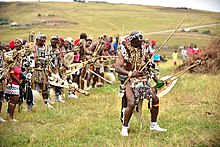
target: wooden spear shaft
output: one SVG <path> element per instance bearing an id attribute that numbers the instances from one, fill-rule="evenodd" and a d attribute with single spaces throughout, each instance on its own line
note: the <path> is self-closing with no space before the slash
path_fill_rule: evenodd
<path id="1" fill-rule="evenodd" d="M 156 51 L 152 56 L 150 60 L 148 60 L 148 62 L 144 64 L 144 66 L 138 71 L 142 72 L 147 65 L 153 60 L 154 55 L 155 55 L 161 50 L 164 45 L 173 35 L 178 29 L 184 21 L 186 19 L 183 19 L 178 25 L 175 29 L 167 38 L 161 45 L 158 49 L 157 51 L 156 49 Z M 127 78 L 125 82 L 124 81 L 124 85 L 128 82 L 130 78 Z"/>
<path id="2" fill-rule="evenodd" d="M 110 84 L 114 84 L 112 82 L 104 78 L 98 74 L 93 71 L 89 69 L 87 70 L 89 71 L 95 75 L 102 79 Z"/>
<path id="3" fill-rule="evenodd" d="M 189 71 L 190 69 L 200 64 L 201 62 L 201 60 L 196 60 L 193 65 L 192 65 L 180 72 L 174 75 L 173 78 L 175 76 L 177 78 Z"/>
<path id="4" fill-rule="evenodd" d="M 167 38 L 155 52 L 152 56 L 150 60 L 146 63 L 145 64 L 140 70 L 140 72 L 144 70 L 144 69 L 150 62 L 151 61 L 153 60 L 154 55 L 156 55 L 162 48 L 165 44 L 173 35 L 179 28 L 181 26 L 185 19 L 183 19 L 178 25 L 175 29 Z"/>

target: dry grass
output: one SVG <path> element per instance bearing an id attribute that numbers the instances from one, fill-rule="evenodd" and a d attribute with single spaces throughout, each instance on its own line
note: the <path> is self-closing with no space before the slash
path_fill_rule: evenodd
<path id="1" fill-rule="evenodd" d="M 21 113 L 16 112 L 16 116 L 19 122 L 13 123 L 0 123 L 0 146 L 23 146 L 118 146 L 180 146 L 220 146 L 220 118 L 219 111 L 220 91 L 219 74 L 215 76 L 187 74 L 179 78 L 176 84 L 169 94 L 160 99 L 161 106 L 158 123 L 163 127 L 167 127 L 168 131 L 164 133 L 153 132 L 149 131 L 150 114 L 147 108 L 147 102 L 144 103 L 143 126 L 141 130 L 137 119 L 131 118 L 129 137 L 125 138 L 120 136 L 121 123 L 120 122 L 120 115 L 121 99 L 118 95 L 118 83 L 99 88 L 92 89 L 89 98 L 81 95 L 79 99 L 67 99 L 65 104 L 56 103 L 53 109 L 47 109 L 41 100 L 36 101 L 33 113 L 26 112 L 25 103 L 23 105 L 23 109 Z M 101 4 L 60 3 L 4 3 L 4 5 L 0 5 L 0 13 L 1 17 L 8 17 L 9 19 L 23 24 L 48 19 L 76 22 L 80 25 L 70 24 L 41 27 L 37 25 L 20 29 L 7 26 L 0 26 L 0 40 L 6 42 L 19 36 L 26 40 L 31 30 L 44 32 L 48 37 L 57 33 L 64 38 L 70 36 L 76 39 L 82 31 L 91 35 L 95 38 L 100 35 L 107 34 L 117 35 L 121 33 L 123 26 L 125 26 L 124 34 L 128 34 L 132 30 L 138 29 L 146 33 L 169 29 L 173 29 L 184 17 L 186 20 L 182 27 L 188 27 L 189 25 L 198 25 L 219 22 L 219 13 L 214 13 L 202 11 L 194 11 L 186 12 L 169 9 L 164 10 L 159 7 Z M 209 38 L 189 36 L 184 37 L 182 35 L 173 37 L 166 45 L 174 47 L 191 43 L 197 44 L 204 46 L 209 42 Z M 167 62 L 159 65 L 161 76 L 168 75 L 172 75 L 175 68 L 171 59 Z M 169 34 L 161 36 L 145 36 L 145 38 L 153 39 L 157 40 L 159 46 Z M 37 17 L 38 12 L 44 15 L 55 14 L 54 18 L 44 17 Z M 4 102 L 2 114 L 3 118 L 9 117 L 5 112 L 7 106 Z M 162 50 L 163 54 L 168 52 L 172 53 L 172 50 Z M 210 28 L 218 34 L 218 29 Z"/>
<path id="2" fill-rule="evenodd" d="M 219 90 L 220 86 L 219 80 L 220 76 L 219 74 L 215 76 L 203 75 L 186 74 L 180 77 L 171 92 L 160 99 L 161 106 L 158 123 L 162 126 L 167 128 L 169 132 L 161 133 L 153 132 L 149 131 L 150 114 L 147 108 L 147 101 L 144 102 L 143 115 L 143 127 L 141 130 L 138 121 L 134 118 L 131 119 L 129 137 L 125 138 L 120 136 L 121 123 L 120 122 L 120 104 L 121 100 L 118 94 L 118 84 L 112 85 L 107 85 L 104 87 L 92 89 L 90 97 L 85 97 L 81 94 L 79 99 L 67 99 L 65 104 L 56 103 L 53 110 L 45 108 L 41 100 L 37 100 L 33 112 L 26 112 L 25 105 L 23 105 L 24 109 L 21 113 L 16 112 L 16 116 L 19 122 L 13 123 L 0 123 L 0 141 L 0 146 L 218 146 L 220 142 L 220 138 L 219 134 L 220 130 L 220 117 L 219 113 L 220 105 L 220 94 Z M 161 72 L 167 75 L 171 75 L 174 68 L 171 61 L 160 65 Z M 4 102 L 2 115 L 5 119 L 8 115 L 5 114 L 6 104 Z"/>

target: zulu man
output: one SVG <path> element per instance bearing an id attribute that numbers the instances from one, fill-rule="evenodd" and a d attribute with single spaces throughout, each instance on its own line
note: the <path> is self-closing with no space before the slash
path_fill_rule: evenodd
<path id="1" fill-rule="evenodd" d="M 60 75 L 60 68 L 62 65 L 61 57 L 60 52 L 60 50 L 58 46 L 59 42 L 59 36 L 52 36 L 50 39 L 51 45 L 48 46 L 48 54 L 49 62 L 49 66 L 53 73 L 57 75 L 58 77 L 62 77 Z M 57 86 L 55 86 L 55 91 L 57 103 L 58 102 L 64 103 L 66 101 L 62 100 L 62 95 L 61 97 L 62 91 L 63 89 L 61 87 Z M 60 84 L 62 84 L 61 82 Z"/>
<path id="2" fill-rule="evenodd" d="M 74 43 L 76 49 L 78 46 L 79 52 L 78 50 L 79 59 L 78 57 L 78 62 L 84 62 L 86 61 L 85 46 L 87 38 L 87 34 L 85 33 L 81 33 L 80 36 L 80 38 L 75 40 Z M 84 78 L 86 71 L 86 67 L 84 67 L 82 68 L 74 75 L 75 81 L 79 86 L 82 89 L 84 89 L 84 84 L 86 83 L 84 79 L 81 78 Z M 77 62 L 77 60 L 73 61 L 76 62 Z"/>
<path id="3" fill-rule="evenodd" d="M 138 101 L 139 99 L 143 99 L 148 98 L 150 103 L 153 105 L 149 106 L 151 114 L 151 123 L 150 130 L 162 131 L 166 131 L 166 129 L 160 128 L 158 124 L 157 123 L 157 118 L 159 110 L 159 100 L 156 95 L 149 82 L 149 78 L 152 77 L 151 67 L 147 67 L 142 73 L 140 70 L 144 64 L 148 61 L 146 50 L 141 47 L 142 43 L 142 33 L 138 31 L 133 31 L 128 38 L 129 42 L 129 43 L 126 48 L 122 47 L 119 52 L 119 56 L 117 62 L 116 60 L 116 65 L 115 69 L 118 74 L 123 75 L 127 78 L 128 78 L 124 83 L 125 97 L 127 101 L 126 109 L 125 109 L 122 128 L 121 135 L 124 136 L 128 136 L 128 125 L 134 108 L 137 107 Z M 157 82 L 157 78 L 153 79 Z"/>
<path id="4" fill-rule="evenodd" d="M 92 57 L 97 57 L 106 55 L 106 53 L 108 53 L 111 47 L 110 43 L 105 40 L 107 40 L 107 36 L 103 36 L 105 37 L 99 37 L 99 40 L 96 42 L 92 42 L 92 43 L 89 48 L 88 46 L 87 53 L 89 50 L 90 54 L 93 53 Z M 94 63 L 90 64 L 90 66 L 92 70 L 93 71 L 97 74 L 103 77 L 104 77 L 104 66 L 101 64 L 103 60 L 99 60 L 102 58 L 97 58 Z M 98 83 L 99 79 L 100 78 L 96 75 L 93 76 L 93 81 L 92 85 L 93 89 L 96 85 L 99 86 L 103 86 L 104 82 L 102 79 L 100 83 Z M 92 77 L 90 74 L 88 74 L 87 81 L 90 81 Z"/>
<path id="5" fill-rule="evenodd" d="M 61 73 L 62 75 L 61 79 L 62 77 L 65 81 L 66 79 L 68 83 L 71 84 L 73 83 L 73 79 L 72 75 L 66 76 L 66 70 L 69 69 L 68 66 L 68 64 L 72 64 L 74 59 L 74 53 L 71 47 L 70 42 L 66 39 L 64 39 L 64 43 L 61 49 L 60 48 L 61 56 L 61 60 L 64 66 L 61 68 L 65 70 L 61 70 L 64 72 Z M 68 99 L 69 98 L 78 98 L 78 97 L 73 90 L 69 89 Z M 67 59 L 65 58 L 66 56 L 67 58 Z"/>
<path id="6" fill-rule="evenodd" d="M 38 33 L 36 37 L 36 42 L 34 43 L 32 47 L 34 59 L 34 69 L 32 77 L 32 88 L 35 89 L 36 89 L 36 84 L 38 84 L 42 92 L 42 95 L 44 102 L 48 107 L 48 108 L 52 108 L 54 107 L 49 104 L 53 104 L 52 103 L 49 98 L 49 91 L 48 76 L 50 71 L 49 70 L 49 64 L 47 56 L 46 57 L 47 51 L 47 47 L 45 43 L 46 41 L 46 37 L 44 34 Z"/>

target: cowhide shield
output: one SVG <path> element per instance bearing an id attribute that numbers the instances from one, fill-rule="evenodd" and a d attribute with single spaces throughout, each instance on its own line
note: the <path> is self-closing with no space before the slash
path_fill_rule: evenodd
<path id="1" fill-rule="evenodd" d="M 49 84 L 56 87 L 69 88 L 68 82 L 65 80 L 61 79 L 59 75 L 57 74 L 53 74 L 52 72 L 52 75 L 48 77 L 49 81 Z"/>
<path id="2" fill-rule="evenodd" d="M 164 81 L 164 84 L 161 88 L 157 89 L 157 97 L 160 98 L 167 94 L 174 86 L 175 85 L 177 81 L 177 77 L 173 76 L 165 76 L 160 79 L 160 80 Z M 156 85 L 153 85 L 155 86 L 152 86 L 154 89 Z"/>
<path id="3" fill-rule="evenodd" d="M 74 59 L 74 52 L 70 52 L 64 55 L 64 64 L 67 66 L 73 63 Z"/>

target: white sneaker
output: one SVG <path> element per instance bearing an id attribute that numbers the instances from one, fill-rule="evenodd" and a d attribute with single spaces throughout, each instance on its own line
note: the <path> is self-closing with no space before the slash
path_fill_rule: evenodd
<path id="1" fill-rule="evenodd" d="M 95 85 L 97 87 L 102 87 L 103 85 L 104 84 L 100 82 Z"/>
<path id="2" fill-rule="evenodd" d="M 57 102 L 65 103 L 64 99 L 63 101 L 61 95 L 59 95 L 57 99 Z"/>
<path id="3" fill-rule="evenodd" d="M 74 93 L 70 93 L 68 96 L 68 98 L 78 98 L 78 96 L 73 94 Z"/>
<path id="4" fill-rule="evenodd" d="M 160 125 L 157 125 L 153 127 L 150 127 L 150 130 L 158 131 L 162 131 L 163 132 L 167 131 L 167 129 L 165 129 L 158 126 Z"/>
<path id="5" fill-rule="evenodd" d="M 49 108 L 53 108 L 53 106 L 48 103 L 46 104 L 45 105 Z"/>
<path id="6" fill-rule="evenodd" d="M 51 101 L 50 97 L 49 99 L 48 97 L 48 103 L 52 105 L 56 103 L 52 101 Z"/>
<path id="7" fill-rule="evenodd" d="M 124 137 L 128 136 L 128 127 L 126 127 L 122 126 L 121 136 L 122 135 Z"/>
<path id="8" fill-rule="evenodd" d="M 0 118 L 0 122 L 6 122 L 6 120 L 4 120 L 1 116 Z"/>
<path id="9" fill-rule="evenodd" d="M 16 122 L 18 120 L 14 119 L 9 119 L 9 122 Z"/>

